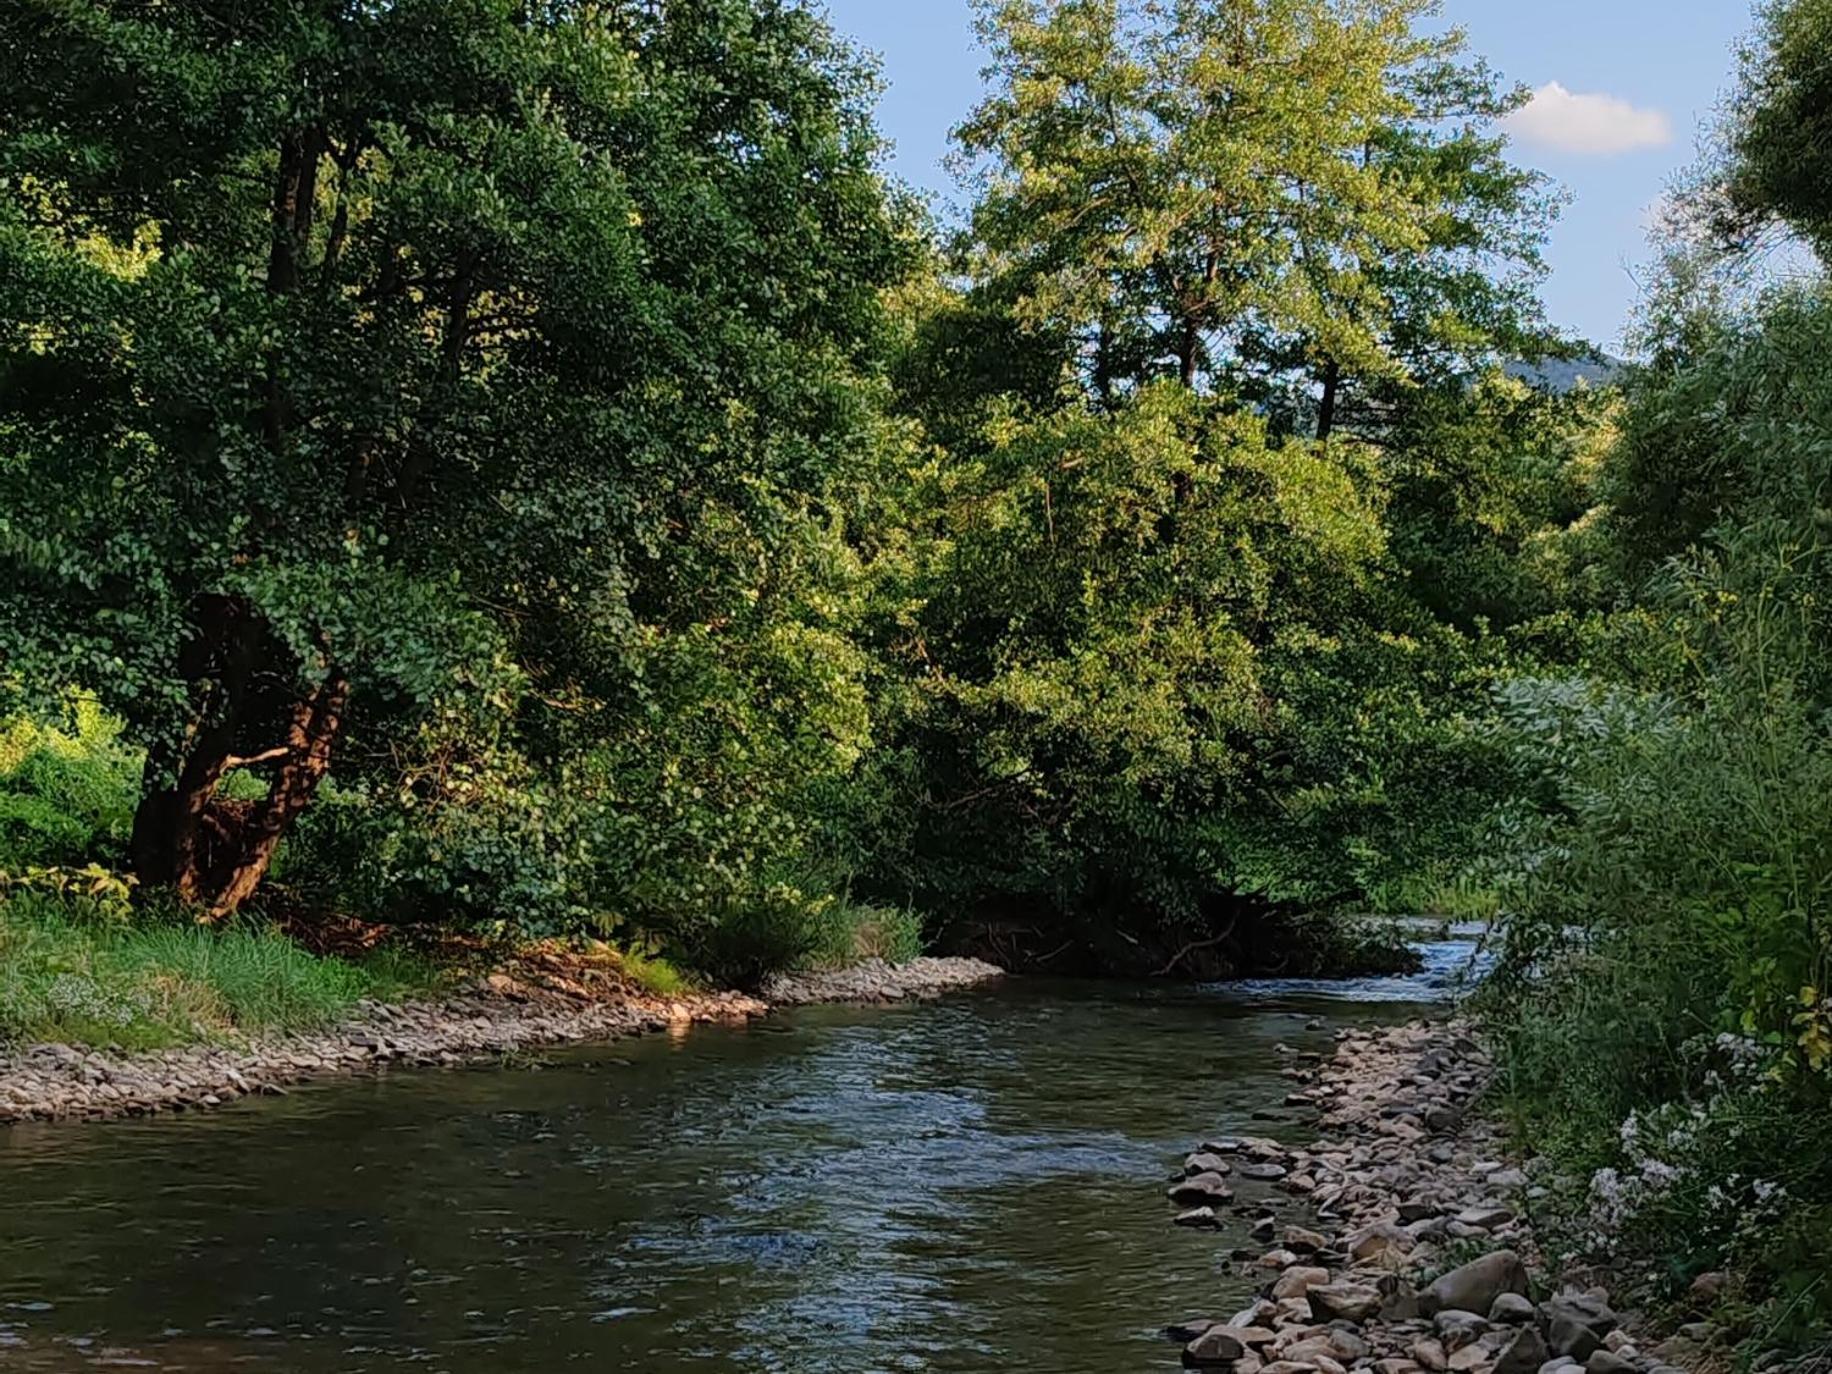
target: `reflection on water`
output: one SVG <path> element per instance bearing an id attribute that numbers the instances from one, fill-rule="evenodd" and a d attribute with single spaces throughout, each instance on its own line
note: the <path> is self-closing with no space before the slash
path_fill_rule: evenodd
<path id="1" fill-rule="evenodd" d="M 1302 1134 L 1304 1123 L 1282 1108 L 1284 1047 L 1321 1049 L 1337 1016 L 1398 1016 L 1437 986 L 1428 975 L 1391 986 L 1146 989 L 1024 983 L 923 1008 L 802 1010 L 753 1026 L 553 1055 L 540 1070 L 415 1073 L 329 1084 L 218 1114 L 152 1122 L 0 1132 L 0 1369 L 71 1369 L 138 1361 L 161 1369 L 543 1371 L 570 1364 L 647 1371 L 983 1371 L 995 1365 L 1068 1374 L 1178 1367 L 1154 1329 L 1167 1319 L 1234 1310 L 1246 1289 L 1217 1265 L 1234 1242 L 1170 1227 L 1162 1180 L 1190 1142 L 1207 1133 Z M 1393 1003 L 1392 1011 L 1350 1007 L 1343 995 Z"/>

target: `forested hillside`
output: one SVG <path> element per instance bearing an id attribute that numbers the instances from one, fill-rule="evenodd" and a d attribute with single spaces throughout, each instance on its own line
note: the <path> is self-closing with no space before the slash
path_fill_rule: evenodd
<path id="1" fill-rule="evenodd" d="M 1636 361 L 1619 369 L 1542 317 L 1536 289 L 1557 188 L 1514 160 L 1498 121 L 1524 101 L 1417 0 L 983 0 L 988 88 L 955 133 L 971 213 L 945 226 L 881 173 L 872 66 L 809 8 L 776 0 L 23 2 L 0 22 L 0 1035 L 86 1034 L 149 1005 L 136 938 L 239 941 L 270 952 L 336 926 L 503 941 L 592 936 L 718 981 L 932 941 L 1051 971 L 1170 975 L 1355 967 L 1395 957 L 1370 914 L 1494 917 L 1505 958 L 1491 1002 L 1523 1128 L 1614 1180 L 1616 1220 L 1654 1235 L 1675 1287 L 1730 1259 L 1756 1266 L 1749 1300 L 1798 1325 L 1827 1310 L 1832 1029 L 1828 574 L 1832 304 L 1818 275 L 1766 294 L 1737 287 L 1765 243 L 1832 244 L 1832 8 L 1813 0 L 1766 7 L 1710 159 L 1679 206 L 1691 231 L 1651 293 Z M 302 1017 L 394 973 L 300 973 Z"/>

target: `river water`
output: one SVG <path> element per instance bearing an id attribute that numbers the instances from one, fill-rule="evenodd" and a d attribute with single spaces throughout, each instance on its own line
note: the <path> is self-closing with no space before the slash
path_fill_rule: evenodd
<path id="1" fill-rule="evenodd" d="M 1025 981 L 920 1007 L 799 1009 L 759 1023 L 545 1055 L 538 1067 L 402 1073 L 318 1085 L 218 1113 L 126 1123 L 0 1130 L 0 1369 L 147 1368 L 351 1373 L 408 1369 L 470 1374 L 589 1370 L 980 1374 L 994 1368 L 1081 1374 L 1177 1368 L 1177 1349 L 1158 1335 L 1167 1320 L 1232 1312 L 1249 1295 L 1219 1263 L 1245 1236 L 1177 1230 L 1163 1188 L 1184 1151 L 1206 1134 L 1308 1135 L 1301 1113 L 1283 1107 L 1289 1050 L 1326 1049 L 1336 1025 L 1400 1019 L 1441 994 L 1469 946 L 1431 945 L 1420 977 L 1353 983 L 1141 988 Z"/>

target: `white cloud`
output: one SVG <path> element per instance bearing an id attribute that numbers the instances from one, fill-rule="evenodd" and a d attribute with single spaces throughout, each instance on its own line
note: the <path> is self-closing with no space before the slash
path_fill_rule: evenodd
<path id="1" fill-rule="evenodd" d="M 1673 140 L 1673 127 L 1667 115 L 1659 110 L 1641 109 L 1624 100 L 1604 94 L 1577 94 L 1555 81 L 1536 90 L 1530 102 L 1505 120 L 1508 131 L 1525 143 L 1562 152 L 1595 155 L 1610 155 L 1665 146 Z"/>

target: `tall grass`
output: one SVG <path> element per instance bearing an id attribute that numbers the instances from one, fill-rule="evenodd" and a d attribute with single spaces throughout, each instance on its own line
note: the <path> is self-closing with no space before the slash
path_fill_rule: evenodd
<path id="1" fill-rule="evenodd" d="M 146 1050 L 199 1042 L 230 1042 L 262 1034 L 312 1028 L 336 1020 L 363 997 L 396 997 L 425 988 L 432 974 L 410 959 L 383 955 L 372 966 L 313 956 L 276 931 L 251 923 L 214 931 L 181 918 L 126 921 L 112 904 L 80 895 L 25 889 L 0 899 L 0 1042 L 48 1041 Z"/>

